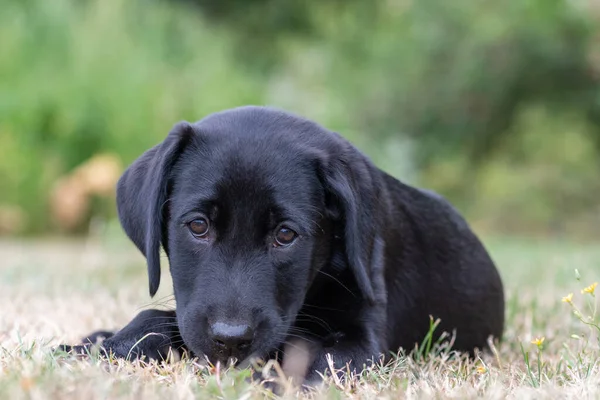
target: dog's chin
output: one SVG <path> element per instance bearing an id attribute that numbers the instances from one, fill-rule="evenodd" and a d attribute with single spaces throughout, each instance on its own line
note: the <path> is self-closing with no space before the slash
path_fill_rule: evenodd
<path id="1" fill-rule="evenodd" d="M 240 362 L 239 357 L 247 358 L 245 355 L 236 355 L 236 356 L 225 354 L 221 354 L 212 350 L 213 349 L 206 350 L 205 346 L 197 344 L 187 345 L 193 355 L 193 356 L 208 362 L 214 366 L 218 364 L 222 367 L 237 366 Z"/>
<path id="2" fill-rule="evenodd" d="M 276 343 L 268 340 L 259 342 L 263 344 L 252 348 L 248 352 L 233 354 L 224 354 L 219 352 L 215 352 L 208 344 L 202 343 L 191 343 L 187 345 L 194 356 L 207 361 L 211 364 L 216 366 L 218 362 L 223 367 L 235 366 L 237 367 L 244 368 L 259 360 L 265 361 L 276 348 Z"/>

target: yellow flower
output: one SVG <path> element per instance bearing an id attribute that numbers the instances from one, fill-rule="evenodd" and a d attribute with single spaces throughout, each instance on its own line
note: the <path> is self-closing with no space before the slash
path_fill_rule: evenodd
<path id="1" fill-rule="evenodd" d="M 531 341 L 531 343 L 536 345 L 539 349 L 543 345 L 545 338 L 545 337 L 541 337 L 539 338 L 535 338 L 535 339 Z"/>
<path id="2" fill-rule="evenodd" d="M 593 295 L 598 284 L 599 283 L 595 282 L 589 286 L 585 288 L 581 291 L 582 295 L 584 293 L 588 293 Z"/>
<path id="3" fill-rule="evenodd" d="M 568 295 L 562 298 L 562 301 L 569 304 L 572 304 L 573 294 L 574 293 L 569 293 Z"/>
<path id="4" fill-rule="evenodd" d="M 479 374 L 483 374 L 487 372 L 487 369 L 483 366 L 478 366 L 476 369 L 477 373 Z"/>

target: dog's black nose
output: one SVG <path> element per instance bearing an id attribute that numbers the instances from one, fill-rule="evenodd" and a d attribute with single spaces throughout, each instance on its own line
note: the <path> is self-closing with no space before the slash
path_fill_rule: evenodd
<path id="1" fill-rule="evenodd" d="M 252 343 L 254 336 L 254 330 L 249 325 L 243 324 L 235 324 L 224 322 L 216 322 L 210 326 L 210 336 L 217 349 L 231 353 L 243 352 L 249 349 Z"/>

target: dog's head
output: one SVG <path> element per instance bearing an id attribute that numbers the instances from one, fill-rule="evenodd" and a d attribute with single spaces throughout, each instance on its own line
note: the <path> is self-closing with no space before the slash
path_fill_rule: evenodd
<path id="1" fill-rule="evenodd" d="M 211 360 L 243 359 L 252 354 L 264 355 L 282 343 L 318 270 L 330 261 L 334 236 L 342 236 L 348 268 L 352 270 L 363 299 L 373 302 L 375 297 L 369 270 L 369 258 L 375 237 L 377 192 L 373 179 L 374 168 L 362 154 L 338 135 L 310 121 L 273 109 L 258 107 L 243 107 L 214 114 L 194 124 L 183 122 L 176 125 L 163 142 L 145 153 L 130 166 L 119 181 L 117 195 L 119 217 L 126 233 L 147 258 L 150 294 L 154 296 L 160 281 L 160 244 L 168 255 L 176 301 L 178 323 L 183 340 L 194 353 L 207 355 Z"/>

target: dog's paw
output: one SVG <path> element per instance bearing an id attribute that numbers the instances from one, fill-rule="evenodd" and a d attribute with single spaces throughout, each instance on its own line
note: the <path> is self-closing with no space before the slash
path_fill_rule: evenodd
<path id="1" fill-rule="evenodd" d="M 89 346 L 83 345 L 70 345 L 62 344 L 52 348 L 53 353 L 57 353 L 80 354 L 86 354 Z"/>
<path id="2" fill-rule="evenodd" d="M 114 332 L 108 331 L 96 331 L 81 339 L 80 343 L 76 345 L 72 345 L 62 344 L 52 349 L 54 353 L 64 353 L 80 357 L 84 357 L 89 356 L 96 352 L 104 356 L 108 355 L 105 349 L 100 346 L 104 340 L 114 336 Z"/>
<path id="3" fill-rule="evenodd" d="M 180 358 L 185 350 L 181 347 L 173 347 L 170 342 L 160 335 L 137 339 L 115 335 L 105 338 L 106 335 L 100 335 L 100 331 L 85 338 L 81 344 L 73 345 L 62 344 L 52 350 L 56 353 L 64 353 L 82 358 L 90 356 L 99 356 L 104 358 L 117 359 L 124 359 L 129 361 L 140 360 L 148 361 L 153 360 L 159 361 L 172 359 L 176 360 Z"/>
<path id="4" fill-rule="evenodd" d="M 179 358 L 185 350 L 185 347 L 179 333 L 176 323 L 176 318 L 173 311 L 152 310 L 143 310 L 129 324 L 116 332 L 102 330 L 94 332 L 87 336 L 76 346 L 62 345 L 58 349 L 71 354 L 83 355 L 88 354 L 97 354 L 114 359 L 125 359 L 130 361 L 141 359 L 145 361 L 154 360 L 160 361 Z"/>
<path id="5" fill-rule="evenodd" d="M 111 338 L 115 333 L 111 331 L 97 331 L 88 335 L 81 340 L 82 344 L 91 344 L 93 345 L 100 344 L 105 340 Z"/>
<path id="6" fill-rule="evenodd" d="M 78 358 L 99 357 L 107 359 L 124 359 L 129 361 L 133 361 L 139 359 L 147 360 L 152 359 L 162 359 L 162 353 L 153 349 L 147 349 L 143 350 L 139 349 L 134 345 L 117 341 L 113 342 L 106 340 L 100 343 L 96 342 L 94 343 L 90 342 L 76 345 L 60 345 L 52 350 L 56 353 L 65 353 L 70 356 L 74 356 Z"/>
<path id="7" fill-rule="evenodd" d="M 88 343 L 89 344 L 68 345 L 62 344 L 52 349 L 53 353 L 56 355 L 66 355 L 73 356 L 77 358 L 84 359 L 95 355 L 104 357 L 108 355 L 103 348 L 99 346 Z"/>

